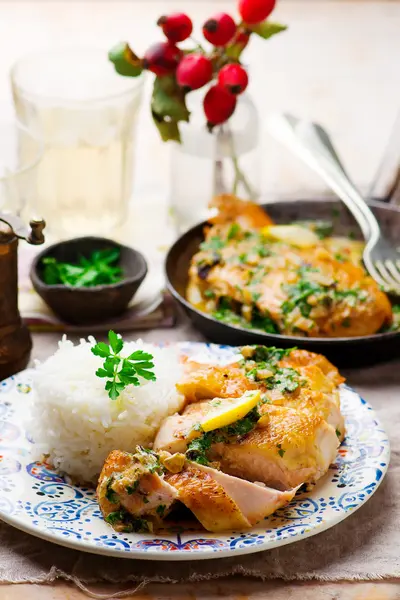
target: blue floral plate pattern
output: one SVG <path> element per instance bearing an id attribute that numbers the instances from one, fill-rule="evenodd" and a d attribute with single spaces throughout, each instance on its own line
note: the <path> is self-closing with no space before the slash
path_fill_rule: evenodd
<path id="1" fill-rule="evenodd" d="M 297 494 L 291 503 L 249 531 L 235 531 L 224 534 L 214 534 L 203 531 L 171 531 L 161 535 L 116 533 L 103 521 L 93 490 L 71 485 L 65 477 L 47 468 L 44 464 L 33 462 L 31 454 L 33 440 L 27 435 L 23 425 L 30 403 L 34 401 L 34 391 L 31 386 L 28 370 L 0 383 L 0 518 L 19 529 L 36 536 L 61 545 L 88 552 L 126 558 L 158 560 L 195 560 L 231 556 L 266 550 L 297 541 L 326 530 L 344 519 L 361 506 L 375 492 L 387 470 L 390 454 L 389 441 L 372 408 L 354 391 L 345 385 L 341 386 L 341 402 L 346 424 L 347 436 L 339 450 L 335 463 L 311 491 Z M 201 362 L 228 363 L 237 351 L 233 348 L 209 344 L 181 343 L 181 352 Z"/>

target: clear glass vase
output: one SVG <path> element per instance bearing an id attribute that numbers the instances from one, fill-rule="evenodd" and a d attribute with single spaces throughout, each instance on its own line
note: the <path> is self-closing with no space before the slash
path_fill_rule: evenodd
<path id="1" fill-rule="evenodd" d="M 181 232 L 212 215 L 208 206 L 211 199 L 216 195 L 224 193 L 236 195 L 244 199 L 257 199 L 259 186 L 259 141 L 260 125 L 257 110 L 249 95 L 239 96 L 235 113 L 227 123 L 214 129 L 212 133 L 207 130 L 202 105 L 204 90 L 188 94 L 188 107 L 191 113 L 190 122 L 181 125 L 182 144 L 173 144 L 171 155 L 170 212 L 177 230 Z"/>

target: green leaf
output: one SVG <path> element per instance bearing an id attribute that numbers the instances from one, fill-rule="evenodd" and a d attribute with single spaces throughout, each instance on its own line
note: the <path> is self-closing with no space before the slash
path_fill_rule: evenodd
<path id="1" fill-rule="evenodd" d="M 163 142 L 172 141 L 181 142 L 181 139 L 178 124 L 176 121 L 166 120 L 161 119 L 161 120 L 152 112 L 153 120 L 159 132 L 161 138 Z"/>
<path id="2" fill-rule="evenodd" d="M 109 51 L 108 56 L 109 59 L 114 65 L 116 72 L 122 76 L 135 77 L 139 76 L 143 70 L 143 66 L 142 62 L 133 52 L 126 42 L 121 42 L 115 46 Z"/>
<path id="3" fill-rule="evenodd" d="M 133 385 L 138 386 L 140 383 L 137 377 L 129 375 L 125 375 L 120 372 L 119 371 L 118 376 L 120 380 L 123 384 L 128 385 L 132 384 Z"/>
<path id="4" fill-rule="evenodd" d="M 97 356 L 104 357 L 104 358 L 109 356 L 110 354 L 110 350 L 108 345 L 103 342 L 99 342 L 92 348 L 91 349 L 92 353 Z"/>
<path id="5" fill-rule="evenodd" d="M 186 106 L 185 95 L 183 91 L 178 85 L 174 76 L 155 77 L 151 105 L 151 110 L 154 122 L 158 129 L 163 142 L 171 140 L 180 142 L 180 136 L 178 123 L 182 121 L 188 122 L 190 114 Z"/>
<path id="6" fill-rule="evenodd" d="M 101 377 L 101 378 L 108 377 L 108 372 L 104 369 L 100 368 L 95 372 L 96 376 Z"/>
<path id="7" fill-rule="evenodd" d="M 268 39 L 273 36 L 287 29 L 287 26 L 278 23 L 274 23 L 266 20 L 260 23 L 253 25 L 247 25 L 248 29 L 259 36 L 264 39 Z"/>
<path id="8" fill-rule="evenodd" d="M 132 368 L 136 370 L 141 369 L 149 369 L 154 368 L 154 363 L 150 361 L 140 361 L 136 363 L 134 364 L 136 365 L 132 365 Z"/>
<path id="9" fill-rule="evenodd" d="M 115 369 L 115 365 L 114 362 L 111 361 L 110 358 L 108 358 L 104 361 L 103 366 L 104 369 L 107 373 L 109 378 L 114 378 Z"/>
<path id="10" fill-rule="evenodd" d="M 153 355 L 142 350 L 137 350 L 128 357 L 124 357 L 119 354 L 124 346 L 123 339 L 110 329 L 108 336 L 111 348 L 103 343 L 96 344 L 92 349 L 93 354 L 101 356 L 105 359 L 101 368 L 97 369 L 96 374 L 100 378 L 109 378 L 105 385 L 105 389 L 112 400 L 115 400 L 126 386 L 131 385 L 137 386 L 141 385 L 139 377 L 148 380 L 156 380 L 156 376 L 150 369 L 154 368 Z"/>
<path id="11" fill-rule="evenodd" d="M 239 61 L 241 54 L 244 50 L 245 46 L 238 44 L 233 44 L 231 45 L 226 47 L 226 48 L 225 52 L 228 57 L 234 61 Z"/>
<path id="12" fill-rule="evenodd" d="M 44 266 L 43 275 L 42 277 L 44 282 L 48 285 L 53 285 L 61 283 L 60 275 L 58 266 L 55 258 L 48 257 L 42 259 L 42 263 Z"/>
<path id="13" fill-rule="evenodd" d="M 117 335 L 114 331 L 110 330 L 108 334 L 108 337 L 110 345 L 114 353 L 117 354 L 122 350 L 123 346 L 123 342 L 121 337 Z"/>
<path id="14" fill-rule="evenodd" d="M 116 400 L 120 394 L 116 383 L 112 381 L 107 381 L 105 387 L 106 391 L 108 391 L 108 394 L 111 400 Z"/>
<path id="15" fill-rule="evenodd" d="M 149 360 L 153 360 L 153 355 L 152 355 L 141 350 L 139 350 L 134 352 L 127 358 L 130 360 L 136 361 L 143 360 L 147 361 Z"/>
<path id="16" fill-rule="evenodd" d="M 152 111 L 156 114 L 162 117 L 169 117 L 176 121 L 189 121 L 189 112 L 186 106 L 185 99 L 185 95 L 172 76 L 166 76 L 164 77 L 156 77 L 154 83 L 151 105 Z"/>
<path id="17" fill-rule="evenodd" d="M 150 372 L 151 371 L 138 370 L 137 372 L 139 376 L 143 378 L 144 379 L 152 381 L 156 381 L 156 377 L 154 373 Z"/>

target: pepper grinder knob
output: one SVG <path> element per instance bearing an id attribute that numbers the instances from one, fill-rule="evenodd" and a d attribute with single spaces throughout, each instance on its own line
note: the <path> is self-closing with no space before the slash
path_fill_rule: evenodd
<path id="1" fill-rule="evenodd" d="M 30 221 L 30 225 L 31 231 L 26 240 L 31 244 L 35 245 L 39 245 L 44 243 L 44 237 L 43 230 L 46 224 L 43 219 L 35 219 Z"/>

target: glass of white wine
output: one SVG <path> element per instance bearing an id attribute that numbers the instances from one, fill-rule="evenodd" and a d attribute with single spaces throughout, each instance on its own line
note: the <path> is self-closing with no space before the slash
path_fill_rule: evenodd
<path id="1" fill-rule="evenodd" d="M 35 183 L 39 166 L 43 155 L 43 146 L 40 140 L 36 138 L 28 128 L 17 122 L 11 121 L 0 121 L 0 212 L 20 215 L 26 207 L 36 205 L 36 188 Z M 32 211 L 28 216 L 28 220 L 34 217 L 41 217 L 37 211 Z"/>
<path id="2" fill-rule="evenodd" d="M 29 210 L 44 217 L 48 223 L 49 233 L 59 239 L 91 234 L 108 235 L 126 220 L 132 189 L 134 135 L 142 92 L 143 78 L 134 79 L 117 76 L 105 50 L 83 49 L 55 50 L 30 55 L 18 61 L 11 70 L 11 82 L 17 118 L 44 141 L 44 154 L 36 175 L 35 206 L 26 206 Z M 30 149 L 20 138 L 21 152 L 29 155 Z"/>

